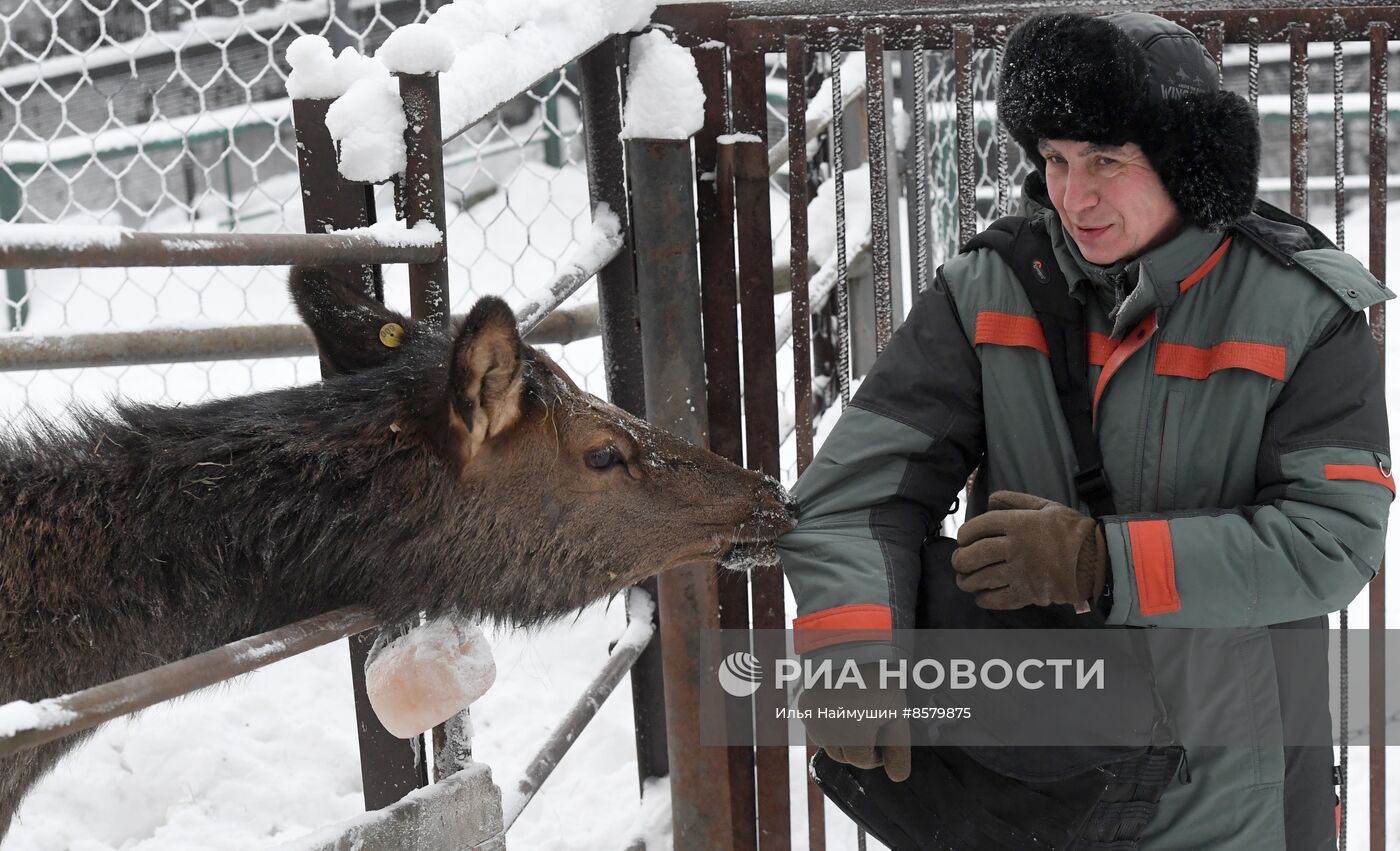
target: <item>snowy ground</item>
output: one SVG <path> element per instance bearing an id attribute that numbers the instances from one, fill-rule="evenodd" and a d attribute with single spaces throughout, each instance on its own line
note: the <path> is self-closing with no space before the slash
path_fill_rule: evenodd
<path id="1" fill-rule="evenodd" d="M 363 810 L 346 649 L 340 643 L 279 663 L 212 691 L 107 725 L 35 790 L 1 851 L 206 851 L 270 847 Z M 492 632 L 498 675 L 495 687 L 473 707 L 476 758 L 489 764 L 502 786 L 518 775 L 540 742 L 605 660 L 608 643 L 624 630 L 624 607 L 618 602 L 593 606 L 575 618 L 540 630 Z M 96 330 L 162 324 L 291 321 L 278 270 L 157 270 L 135 279 L 124 270 L 39 273 L 29 327 L 36 331 Z M 586 187 L 580 172 L 529 165 L 508 181 L 511 196 L 498 195 L 456 218 L 447 238 L 454 254 L 454 309 L 461 312 L 473 296 L 496 291 L 516 299 L 548 278 L 572 240 L 586 231 Z M 508 835 L 512 849 L 613 849 L 637 834 L 655 834 L 666 812 L 639 808 L 631 724 L 630 685 L 625 679 Z M 290 361 L 0 375 L 0 415 L 10 419 L 24 410 L 52 416 L 74 397 L 100 406 L 110 394 L 192 401 L 315 379 L 314 359 Z M 565 363 L 599 392 L 599 345 L 593 340 L 563 350 Z M 1356 781 L 1351 794 L 1350 847 L 1366 846 L 1366 783 Z M 793 750 L 794 845 L 803 848 L 805 810 L 800 751 Z M 828 806 L 828 848 L 855 849 L 854 826 Z M 283 196 L 275 181 L 259 190 L 296 222 L 294 182 Z M 1364 258 L 1365 216 L 1361 212 L 1347 220 L 1348 244 Z M 1391 218 L 1389 269 L 1400 269 L 1400 209 Z M 1390 347 L 1390 397 L 1400 407 L 1400 356 Z M 1390 849 L 1400 851 L 1400 807 L 1391 804 Z M 1400 800 L 1399 754 L 1391 753 L 1389 789 Z M 1400 582 L 1390 581 L 1388 608 L 1400 612 Z M 1353 779 L 1368 757 L 1364 747 L 1352 750 Z M 403 298 L 403 281 L 390 274 L 391 301 Z M 1352 627 L 1366 626 L 1364 601 L 1353 612 Z"/>

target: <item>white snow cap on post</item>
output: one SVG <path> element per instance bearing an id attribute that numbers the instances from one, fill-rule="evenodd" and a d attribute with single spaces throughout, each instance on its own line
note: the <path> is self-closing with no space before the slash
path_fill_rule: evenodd
<path id="1" fill-rule="evenodd" d="M 672 42 L 660 30 L 653 30 L 633 38 L 631 44 L 624 123 L 620 137 L 626 139 L 687 139 L 703 127 L 705 96 L 691 51 Z"/>
<path id="2" fill-rule="evenodd" d="M 382 182 L 405 169 L 404 145 L 388 140 L 395 126 L 401 136 L 404 125 L 402 101 L 389 73 L 439 73 L 443 138 L 451 138 L 532 85 L 612 35 L 643 28 L 653 14 L 658 0 L 457 0 L 436 10 L 423 24 L 407 25 L 391 36 L 373 59 L 358 57 L 341 65 L 346 53 L 333 60 L 324 38 L 306 35 L 293 42 L 287 53 L 294 70 L 287 87 L 290 97 L 337 97 L 332 109 L 338 118 L 330 133 L 340 146 L 340 172 L 345 178 L 365 182 Z M 365 84 L 366 78 L 387 79 L 386 94 Z M 360 62 L 373 66 L 368 73 Z M 340 107 L 348 99 L 353 105 Z"/>
<path id="3" fill-rule="evenodd" d="M 416 75 L 447 72 L 452 66 L 456 57 L 452 41 L 440 30 L 421 23 L 404 25 L 391 33 L 376 53 L 376 57 L 392 72 Z"/>

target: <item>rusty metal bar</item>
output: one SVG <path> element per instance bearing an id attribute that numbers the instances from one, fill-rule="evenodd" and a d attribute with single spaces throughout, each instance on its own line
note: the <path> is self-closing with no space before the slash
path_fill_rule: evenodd
<path id="1" fill-rule="evenodd" d="M 872 262 L 874 282 L 875 342 L 876 354 L 884 350 L 893 329 L 891 281 L 889 180 L 887 166 L 885 66 L 884 61 L 883 34 L 878 28 L 865 34 L 868 149 L 869 153 L 873 250 Z"/>
<path id="2" fill-rule="evenodd" d="M 1346 210 L 1345 177 L 1345 147 L 1344 90 L 1344 70 L 1343 41 L 1339 35 L 1333 40 L 1333 57 L 1332 74 L 1334 106 L 1333 110 L 1334 198 L 1335 240 L 1338 247 L 1345 251 L 1345 220 Z M 1338 20 L 1336 29 L 1340 31 L 1340 20 Z"/>
<path id="3" fill-rule="evenodd" d="M 697 445 L 707 445 L 707 420 L 692 168 L 689 141 L 631 141 L 627 145 L 629 182 L 632 188 L 638 292 L 648 420 Z M 715 567 L 694 565 L 667 572 L 658 578 L 661 644 L 666 698 L 666 720 L 674 836 L 679 847 L 727 847 L 731 825 L 727 751 L 702 745 L 699 741 L 701 702 L 714 697 L 715 667 L 701 666 L 703 634 L 719 627 L 718 592 Z"/>
<path id="4" fill-rule="evenodd" d="M 370 610 L 363 607 L 348 607 L 317 616 L 118 680 L 34 704 L 40 724 L 17 729 L 12 735 L 0 737 L 0 758 L 92 728 L 113 719 L 210 686 L 339 639 L 368 630 L 378 623 Z"/>
<path id="5" fill-rule="evenodd" d="M 958 245 L 966 244 L 976 233 L 976 182 L 975 129 L 973 111 L 973 50 L 974 30 L 971 25 L 957 24 L 953 32 L 954 74 L 957 119 L 956 132 L 958 203 Z"/>
<path id="6" fill-rule="evenodd" d="M 996 198 L 994 217 L 999 218 L 1011 214 L 1011 173 L 1008 154 L 1008 133 L 1003 123 L 999 120 L 994 122 L 996 145 L 995 173 L 996 177 Z M 994 64 L 997 69 L 1001 67 L 1005 41 L 999 40 L 995 50 Z"/>
<path id="7" fill-rule="evenodd" d="M 1221 75 L 1223 82 L 1223 67 L 1222 63 L 1225 35 L 1223 22 L 1218 20 L 1208 21 L 1201 28 L 1201 32 L 1203 44 L 1216 66 L 1217 73 Z"/>
<path id="8" fill-rule="evenodd" d="M 445 255 L 440 231 L 437 235 L 421 231 L 360 231 L 325 234 L 156 233 L 135 232 L 122 228 L 99 227 L 81 228 L 32 224 L 0 225 L 0 268 L 100 268 L 123 267 L 334 265 L 423 262 Z"/>
<path id="9" fill-rule="evenodd" d="M 835 235 L 837 319 L 837 354 L 836 377 L 839 393 L 843 406 L 849 402 L 851 367 L 850 360 L 851 348 L 850 291 L 846 250 L 844 130 L 841 67 L 844 57 L 833 40 L 829 53 L 832 99 L 832 119 L 830 136 L 836 231 Z"/>
<path id="10" fill-rule="evenodd" d="M 505 831 L 510 828 L 586 727 L 596 715 L 598 710 L 652 642 L 654 628 L 649 616 L 640 616 L 654 607 L 654 603 L 645 590 L 634 588 L 629 590 L 628 610 L 638 607 L 641 611 L 634 617 L 630 617 L 625 632 L 612 647 L 608 660 L 556 726 L 517 781 L 504 787 L 502 810 Z M 635 595 L 647 595 L 639 604 Z"/>
<path id="11" fill-rule="evenodd" d="M 1387 220 L 1388 126 L 1388 42 L 1395 27 L 1376 21 L 1369 26 L 1370 54 L 1370 108 L 1369 141 L 1370 181 L 1369 199 L 1370 271 L 1379 281 L 1386 281 Z M 1370 831 L 1372 851 L 1385 851 L 1387 794 L 1386 761 L 1387 748 L 1383 731 L 1387 720 L 1385 701 L 1388 673 L 1385 656 L 1386 610 L 1386 570 L 1383 562 L 1377 575 L 1370 583 L 1368 645 L 1369 654 L 1370 788 Z M 1382 302 L 1370 307 L 1370 325 L 1384 371 L 1386 336 L 1386 304 Z"/>
<path id="12" fill-rule="evenodd" d="M 304 229 L 307 234 L 317 234 L 349 228 L 366 227 L 375 223 L 374 186 L 354 184 L 341 179 L 335 145 L 325 125 L 326 115 L 332 100 L 293 100 L 292 114 L 297 142 L 298 171 L 303 194 Z M 382 274 L 378 265 L 325 267 L 328 275 L 381 302 L 383 298 Z"/>
<path id="13" fill-rule="evenodd" d="M 720 142 L 728 128 L 726 55 L 722 47 L 694 50 L 699 78 L 706 95 L 703 127 L 694 139 L 702 307 L 710 449 L 735 464 L 743 465 L 743 445 L 739 351 L 737 286 L 734 251 L 734 165 L 732 136 Z M 730 788 L 732 851 L 750 851 L 757 848 L 757 825 L 754 751 L 750 746 L 727 747 L 727 763 Z M 744 630 L 749 628 L 749 586 L 747 573 L 721 570 L 717 576 L 720 629 Z M 726 725 L 737 741 L 745 741 L 754 721 L 751 701 L 728 701 L 724 706 Z"/>
<path id="14" fill-rule="evenodd" d="M 1290 206 L 1292 214 L 1301 218 L 1306 218 L 1308 205 L 1307 188 L 1308 166 L 1308 128 L 1309 120 L 1307 111 L 1308 79 L 1307 75 L 1308 59 L 1309 27 L 1305 24 L 1295 23 L 1288 26 L 1290 49 Z"/>
<path id="15" fill-rule="evenodd" d="M 786 35 L 799 34 L 811 41 L 819 39 L 839 50 L 861 50 L 865 32 L 876 26 L 886 31 L 886 49 L 946 49 L 954 43 L 956 26 L 971 25 L 976 30 L 975 48 L 996 48 L 998 26 L 1008 31 L 1028 15 L 1045 7 L 1037 0 L 971 7 L 950 3 L 921 3 L 917 9 L 909 10 L 906 4 L 890 3 L 863 4 L 860 12 L 853 12 L 848 3 L 838 10 L 816 11 L 812 8 L 793 9 L 782 15 L 764 15 L 762 8 L 780 5 L 760 2 L 736 4 L 730 27 L 732 49 L 746 51 L 780 51 Z M 1285 41 L 1287 26 L 1293 21 L 1320 31 L 1329 27 L 1334 11 L 1333 7 L 1291 8 L 1203 8 L 1153 11 L 1193 30 L 1215 21 L 1223 25 L 1226 41 L 1244 41 L 1249 18 L 1261 20 L 1263 41 Z M 1400 9 L 1384 5 L 1334 7 L 1345 25 L 1347 40 L 1366 38 L 1366 26 L 1374 19 L 1393 23 L 1400 19 Z M 1104 11 L 1121 11 L 1121 5 L 1111 0 L 1076 4 L 1076 11 L 1091 12 L 1096 6 Z M 827 4 L 819 1 L 804 5 L 820 8 Z"/>
<path id="16" fill-rule="evenodd" d="M 607 203 L 622 225 L 623 249 L 598 272 L 599 317 L 608 396 L 613 403 L 636 416 L 646 415 L 631 219 L 626 186 L 624 150 L 620 139 L 622 106 L 620 65 L 625 61 L 624 41 L 614 36 L 589 51 L 579 60 L 581 103 L 591 204 Z M 666 737 L 666 715 L 660 642 L 652 642 L 634 666 L 630 677 L 637 756 L 639 788 L 650 778 L 665 776 L 669 771 Z M 655 577 L 640 584 L 655 599 L 658 595 Z"/>
<path id="17" fill-rule="evenodd" d="M 408 125 L 404 135 L 407 150 L 406 165 L 402 183 L 406 223 L 411 229 L 421 222 L 431 223 L 440 233 L 446 234 L 445 196 L 442 151 L 443 143 L 438 78 L 436 74 L 416 75 L 400 74 L 399 86 Z M 446 327 L 450 308 L 447 255 L 445 251 L 432 261 L 414 263 L 409 266 L 410 301 L 414 318 Z"/>
<path id="18" fill-rule="evenodd" d="M 901 53 L 901 74 L 904 82 L 903 99 L 905 111 L 910 117 L 910 136 L 905 145 L 905 194 L 909 215 L 907 224 L 912 277 L 911 292 L 916 295 L 922 290 L 929 278 L 929 246 L 928 132 L 927 99 L 928 57 L 926 51 L 916 50 Z"/>
<path id="19" fill-rule="evenodd" d="M 1246 23 L 1246 38 L 1249 46 L 1248 73 L 1248 97 L 1251 108 L 1257 112 L 1259 92 L 1259 75 L 1260 65 L 1259 60 L 1260 26 L 1258 19 L 1251 16 Z"/>
<path id="20" fill-rule="evenodd" d="M 284 324 L 193 329 L 183 328 L 153 328 L 136 331 L 43 335 L 0 334 L 0 372 L 22 370 L 63 369 L 185 362 L 311 356 L 317 355 L 314 337 L 304 324 Z"/>
<path id="21" fill-rule="evenodd" d="M 810 334 L 811 325 L 808 302 L 808 169 L 804 120 L 806 109 L 806 43 L 800 36 L 788 38 L 787 51 L 788 114 L 790 147 L 789 165 L 790 283 L 793 337 L 795 421 L 797 429 L 797 464 L 804 468 L 813 455 L 812 436 Z"/>
<path id="22" fill-rule="evenodd" d="M 735 144 L 735 190 L 743 369 L 743 397 L 748 466 L 772 476 L 780 476 L 771 230 L 767 160 L 767 122 L 764 55 L 759 53 L 731 53 L 734 130 L 758 139 Z M 759 848 L 764 851 L 786 849 L 791 845 L 788 755 L 786 747 L 756 747 L 757 797 Z M 784 582 L 780 569 L 756 572 L 750 579 L 753 629 L 783 629 L 786 624 L 784 609 Z M 761 691 L 754 703 L 757 729 L 776 723 L 777 696 Z"/>

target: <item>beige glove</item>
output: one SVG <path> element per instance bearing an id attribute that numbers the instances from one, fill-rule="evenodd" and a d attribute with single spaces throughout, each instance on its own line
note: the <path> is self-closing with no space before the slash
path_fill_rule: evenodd
<path id="1" fill-rule="evenodd" d="M 1103 591 L 1108 562 L 1106 543 L 1098 521 L 1062 504 L 1036 496 L 1010 491 L 997 491 L 989 497 L 989 510 L 960 527 L 957 547 L 952 557 L 958 588 L 976 595 L 976 604 L 987 609 L 1016 609 L 1031 605 L 1080 604 L 1094 602 Z"/>
<path id="2" fill-rule="evenodd" d="M 859 666 L 865 689 L 849 683 L 843 688 L 827 689 L 815 686 L 804 691 L 798 701 L 809 738 L 835 760 L 864 769 L 871 769 L 882 765 L 891 781 L 902 782 L 911 774 L 910 725 L 903 713 L 908 704 L 903 689 L 881 688 L 877 664 Z M 878 717 L 818 718 L 818 710 L 825 708 L 873 714 Z M 894 718 L 879 718 L 888 712 L 894 712 Z"/>

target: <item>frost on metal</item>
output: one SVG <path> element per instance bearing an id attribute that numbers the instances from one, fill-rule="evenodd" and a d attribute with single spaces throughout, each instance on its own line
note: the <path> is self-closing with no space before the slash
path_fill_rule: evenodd
<path id="1" fill-rule="evenodd" d="M 401 221 L 396 219 L 377 222 L 370 226 L 329 231 L 337 235 L 366 237 L 380 245 L 398 247 L 429 247 L 439 245 L 443 242 L 442 232 L 430 221 L 419 221 L 410 229 Z"/>
<path id="2" fill-rule="evenodd" d="M 522 334 L 528 333 L 546 316 L 610 261 L 623 246 L 623 235 L 620 221 L 605 202 L 595 208 L 591 230 L 560 265 L 558 273 L 546 290 L 528 299 L 515 313 L 518 326 Z"/>
<path id="3" fill-rule="evenodd" d="M 114 248 L 125 238 L 134 233 L 130 228 L 110 226 L 25 224 L 0 224 L 0 251 L 45 250 L 77 250 L 89 248 Z"/>
<path id="4" fill-rule="evenodd" d="M 403 104 L 390 73 L 439 73 L 443 138 L 455 136 L 525 89 L 611 35 L 639 29 L 649 21 L 657 0 L 541 0 L 529 3 L 451 3 L 435 11 L 424 24 L 402 27 L 368 63 L 328 58 L 329 48 L 302 36 L 287 53 L 295 71 L 287 86 L 291 97 L 304 92 L 338 92 L 327 116 L 327 126 L 340 148 L 340 172 L 347 180 L 381 182 L 405 169 Z"/>
<path id="5" fill-rule="evenodd" d="M 658 29 L 633 38 L 631 43 L 624 122 L 620 137 L 631 139 L 653 139 L 686 140 L 700 130 L 704 121 L 704 91 L 699 79 L 695 61 L 690 51 L 672 42 Z"/>

